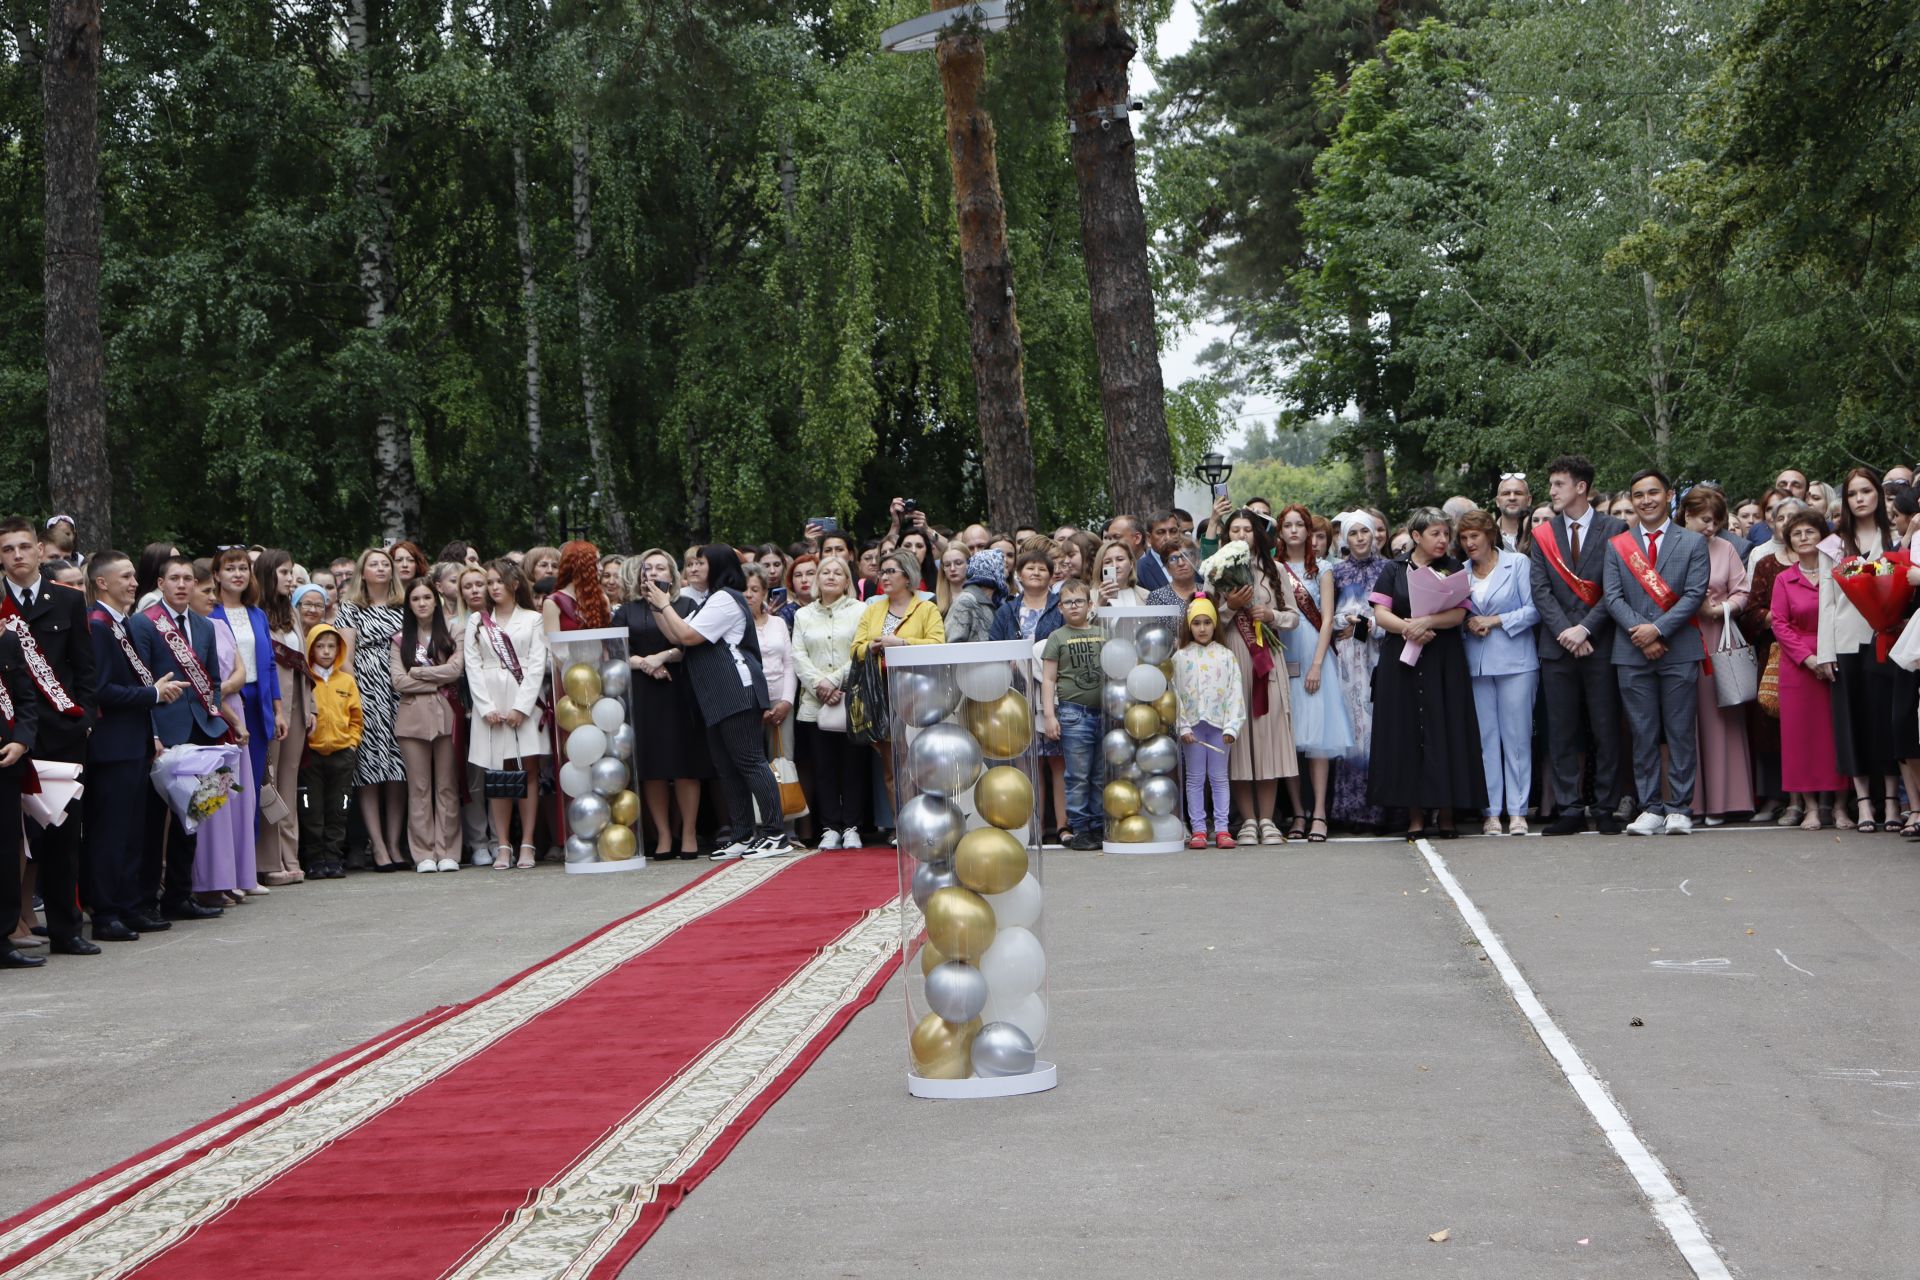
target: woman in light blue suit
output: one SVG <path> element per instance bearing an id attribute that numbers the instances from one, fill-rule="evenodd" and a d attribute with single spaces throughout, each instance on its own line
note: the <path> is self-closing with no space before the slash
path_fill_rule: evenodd
<path id="1" fill-rule="evenodd" d="M 1527 834 L 1526 811 L 1531 783 L 1533 705 L 1540 664 L 1533 630 L 1541 616 L 1532 601 L 1530 561 L 1525 554 L 1501 550 L 1499 531 L 1492 514 L 1475 510 L 1460 517 L 1456 536 L 1471 577 L 1465 645 L 1479 727 L 1488 798 L 1484 835 Z M 1500 817 L 1503 811 L 1510 817 L 1503 832 Z"/>

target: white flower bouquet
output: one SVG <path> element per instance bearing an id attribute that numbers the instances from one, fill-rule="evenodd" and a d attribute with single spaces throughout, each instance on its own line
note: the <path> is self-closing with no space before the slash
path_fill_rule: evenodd
<path id="1" fill-rule="evenodd" d="M 1216 597 L 1222 597 L 1235 590 L 1253 584 L 1252 549 L 1248 543 L 1236 540 L 1226 542 L 1200 566 L 1210 593 Z"/>
<path id="2" fill-rule="evenodd" d="M 183 744 L 166 749 L 155 761 L 150 774 L 154 786 L 180 819 L 184 830 L 193 834 L 201 823 L 221 810 L 240 789 L 236 773 L 240 748 L 234 745 L 197 745 Z"/>

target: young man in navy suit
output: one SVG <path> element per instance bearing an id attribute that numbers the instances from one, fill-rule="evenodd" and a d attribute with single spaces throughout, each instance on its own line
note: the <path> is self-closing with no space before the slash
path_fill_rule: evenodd
<path id="1" fill-rule="evenodd" d="M 155 632 L 153 675 L 171 676 L 185 683 L 185 692 L 171 702 L 159 702 L 151 712 L 153 734 L 162 749 L 187 743 L 210 745 L 225 740 L 230 730 L 219 709 L 218 661 L 212 624 L 190 608 L 195 581 L 192 560 L 176 555 L 164 561 L 158 586 L 162 599 L 143 613 Z M 157 790 L 149 787 L 144 852 L 141 870 L 140 901 L 144 909 L 157 903 L 161 914 L 168 920 L 206 919 L 222 915 L 224 909 L 197 904 L 192 898 L 192 871 L 197 842 L 185 829 Z"/>
<path id="2" fill-rule="evenodd" d="M 181 698 L 187 687 L 177 676 L 156 673 L 158 637 L 150 620 L 132 612 L 136 598 L 135 569 L 126 553 L 111 550 L 96 553 L 86 569 L 93 599 L 89 620 L 98 686 L 99 717 L 89 740 L 85 794 L 87 896 L 96 942 L 136 941 L 142 932 L 167 930 L 171 923 L 154 913 L 141 888 L 141 868 L 145 845 L 142 823 L 154 749 L 153 710 Z"/>
<path id="3" fill-rule="evenodd" d="M 0 682 L 6 694 L 0 698 L 0 969 L 23 969 L 44 967 L 45 957 L 23 953 L 13 947 L 8 938 L 21 917 L 22 821 L 21 790 L 30 763 L 28 757 L 35 743 L 41 703 L 26 670 L 23 648 L 13 631 L 0 629 Z"/>
<path id="4" fill-rule="evenodd" d="M 85 764 L 88 732 L 95 717 L 93 651 L 88 638 L 85 597 L 73 588 L 48 582 L 42 575 L 42 545 L 34 525 L 22 517 L 0 520 L 0 571 L 5 571 L 0 610 L 20 641 L 40 706 L 33 753 L 36 760 Z M 30 824 L 29 839 L 36 870 L 38 891 L 43 899 L 50 951 L 57 954 L 98 955 L 99 947 L 83 938 L 79 882 L 83 823 L 77 805 L 57 827 Z"/>

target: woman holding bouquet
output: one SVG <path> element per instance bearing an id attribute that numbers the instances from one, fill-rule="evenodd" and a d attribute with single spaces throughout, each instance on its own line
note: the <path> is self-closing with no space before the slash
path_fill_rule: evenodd
<path id="1" fill-rule="evenodd" d="M 1219 611 L 1226 645 L 1234 653 L 1249 714 L 1247 726 L 1231 747 L 1228 764 L 1233 806 L 1242 818 L 1236 836 L 1238 845 L 1279 845 L 1286 841 L 1273 817 L 1281 778 L 1297 778 L 1299 767 L 1294 744 L 1287 659 L 1276 631 L 1287 631 L 1299 625 L 1300 613 L 1281 604 L 1290 597 L 1282 589 L 1264 519 L 1250 509 L 1241 509 L 1229 516 L 1226 543 L 1208 563 L 1207 577 L 1221 595 Z"/>
<path id="2" fill-rule="evenodd" d="M 1384 634 L 1374 685 L 1374 714 L 1368 798 L 1378 807 L 1407 809 L 1409 840 L 1426 834 L 1426 810 L 1437 810 L 1437 838 L 1454 837 L 1454 809 L 1484 812 L 1488 793 L 1480 754 L 1480 734 L 1461 631 L 1468 610 L 1460 606 L 1429 615 L 1416 615 L 1411 600 L 1411 582 L 1416 574 L 1452 575 L 1463 567 L 1446 553 L 1452 538 L 1452 522 L 1438 509 L 1423 508 L 1413 513 L 1406 528 L 1413 542 L 1407 560 L 1388 563 L 1371 592 L 1375 624 Z M 1421 645 L 1412 666 L 1402 660 L 1409 643 Z"/>
<path id="3" fill-rule="evenodd" d="M 1881 492 L 1879 472 L 1867 467 L 1855 467 L 1842 485 L 1845 507 L 1838 529 L 1842 544 L 1841 561 L 1820 585 L 1822 660 L 1833 666 L 1832 716 L 1839 772 L 1850 778 L 1858 805 L 1857 830 L 1872 834 L 1882 823 L 1895 828 L 1898 801 L 1894 783 L 1903 757 L 1920 754 L 1920 743 L 1915 743 L 1915 707 L 1910 684 L 1903 704 L 1896 669 L 1876 639 L 1889 626 L 1896 636 L 1911 590 L 1907 583 L 1907 556 L 1894 554 L 1895 541 Z"/>
<path id="4" fill-rule="evenodd" d="M 247 719 L 242 692 L 246 683 L 246 671 L 234 631 L 217 603 L 215 574 L 212 564 L 204 560 L 194 562 L 195 585 L 191 608 L 210 622 L 215 636 L 218 671 L 208 673 L 218 679 L 222 711 L 240 747 L 233 774 L 234 791 L 228 803 L 202 822 L 197 834 L 193 871 L 193 890 L 201 905 L 211 907 L 231 906 L 244 902 L 248 894 L 264 892 L 258 880 L 255 828 L 257 801 L 251 755 L 254 731 Z M 248 562 L 245 549 L 237 549 L 241 562 Z"/>

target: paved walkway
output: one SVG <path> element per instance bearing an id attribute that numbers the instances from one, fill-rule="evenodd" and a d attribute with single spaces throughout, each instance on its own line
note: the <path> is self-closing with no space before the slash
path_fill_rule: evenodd
<path id="1" fill-rule="evenodd" d="M 627 1275 L 892 1277 L 927 1274 L 1129 1277 L 1689 1277 L 1691 1271 L 1419 854 L 1401 843 L 1335 844 L 1147 859 L 1049 854 L 1053 1094 L 991 1103 L 915 1102 L 903 1090 L 905 1018 L 896 992 L 863 1014 L 651 1241 Z M 1905 1280 L 1920 1253 L 1920 1043 L 1920 849 L 1891 837 L 1732 831 L 1671 840 L 1463 840 L 1436 846 L 1544 1004 L 1690 1199 L 1734 1275 Z M 0 1213 L 11 1212 L 427 1007 L 470 996 L 704 869 L 673 862 L 626 876 L 462 872 L 459 877 L 369 876 L 281 891 L 218 922 L 0 981 L 0 1087 L 12 1118 L 0 1167 Z"/>

